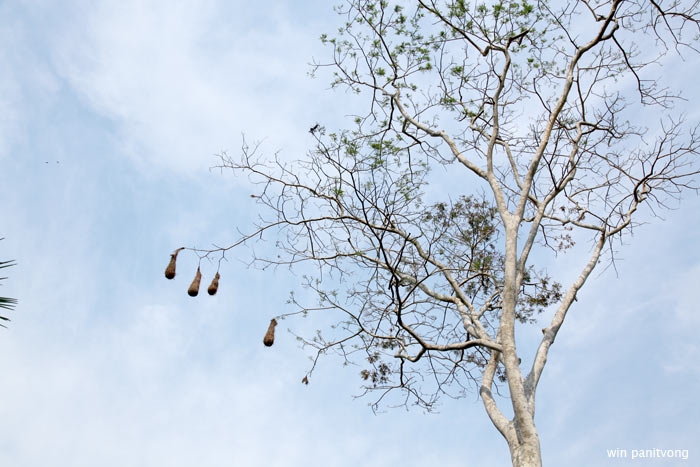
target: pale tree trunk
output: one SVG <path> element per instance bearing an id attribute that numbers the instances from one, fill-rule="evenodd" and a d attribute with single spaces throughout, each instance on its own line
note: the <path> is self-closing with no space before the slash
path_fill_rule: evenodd
<path id="1" fill-rule="evenodd" d="M 514 467 L 542 467 L 542 454 L 540 450 L 540 438 L 537 434 L 533 417 L 528 417 L 530 420 L 524 420 L 524 424 L 528 425 L 532 428 L 527 436 L 523 436 L 522 431 L 518 429 L 518 422 L 515 423 L 515 431 L 517 435 L 515 440 L 508 440 L 508 449 L 510 449 L 510 457 Z"/>
<path id="2" fill-rule="evenodd" d="M 542 467 L 539 437 L 535 428 L 534 419 L 534 409 L 511 420 L 507 420 L 503 414 L 497 407 L 489 388 L 492 382 L 492 372 L 498 364 L 498 356 L 493 356 L 484 373 L 486 385 L 482 385 L 480 393 L 488 415 L 495 426 L 504 437 L 508 445 L 513 467 Z M 511 399 L 524 399 L 524 393 L 519 396 Z M 529 427 L 525 430 L 521 429 L 523 426 Z"/>
<path id="3" fill-rule="evenodd" d="M 536 436 L 535 439 L 526 444 L 522 444 L 513 449 L 511 447 L 511 454 L 513 465 L 513 467 L 541 467 L 542 465 L 539 440 Z"/>
<path id="4" fill-rule="evenodd" d="M 535 428 L 534 419 L 534 410 L 531 408 L 524 413 L 512 420 L 507 420 L 503 414 L 497 407 L 489 389 L 494 371 L 498 364 L 498 355 L 493 355 L 484 374 L 484 383 L 480 391 L 486 411 L 494 425 L 503 436 L 508 444 L 513 467 L 542 467 L 539 437 Z M 510 396 L 513 400 L 526 398 L 522 393 L 517 397 Z"/>
<path id="5" fill-rule="evenodd" d="M 505 437 L 509 447 L 513 467 L 542 467 L 541 452 L 539 438 L 534 422 L 534 410 L 530 413 L 523 417 L 513 420 L 514 431 L 512 429 L 514 436 Z M 519 425 L 525 425 L 529 427 L 528 433 L 524 435 L 523 430 L 519 429 Z M 521 419 L 526 417 L 526 421 Z"/>
<path id="6" fill-rule="evenodd" d="M 511 400 L 514 407 L 525 404 L 526 410 L 518 410 L 519 414 L 515 416 L 513 420 L 508 420 L 497 406 L 490 389 L 493 383 L 493 378 L 502 356 L 499 352 L 494 351 L 489 362 L 486 366 L 480 392 L 481 398 L 487 413 L 492 422 L 505 439 L 509 447 L 513 467 L 542 467 L 539 437 L 534 422 L 534 403 L 525 395 L 527 385 L 520 384 L 521 392 L 515 394 L 511 393 Z"/>
<path id="7" fill-rule="evenodd" d="M 518 227 L 522 219 L 522 209 L 513 216 L 505 209 L 505 205 L 501 205 L 501 214 L 503 218 L 506 232 L 505 259 L 505 271 L 503 293 L 503 307 L 499 332 L 502 342 L 503 350 L 499 358 L 505 367 L 514 418 L 511 422 L 513 429 L 508 431 L 507 441 L 509 445 L 513 467 L 541 467 L 541 456 L 539 439 L 534 421 L 534 399 L 527 398 L 525 381 L 522 374 L 515 341 L 516 305 L 523 272 L 519 267 L 517 240 L 518 240 Z M 496 196 L 502 195 L 499 190 Z M 527 185 L 532 181 L 528 178 Z"/>

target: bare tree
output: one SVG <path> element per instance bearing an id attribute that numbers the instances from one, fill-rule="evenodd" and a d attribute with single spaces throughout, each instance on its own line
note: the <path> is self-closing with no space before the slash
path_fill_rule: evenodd
<path id="1" fill-rule="evenodd" d="M 468 4 L 462 0 L 377 1 L 348 0 L 338 10 L 345 23 L 335 37 L 321 36 L 333 51 L 332 60 L 314 66 L 333 69 L 335 87 L 348 89 L 367 101 L 367 113 L 355 116 L 352 129 L 332 132 L 317 124 L 310 129 L 317 144 L 307 157 L 292 163 L 260 154 L 259 146 L 243 145 L 241 158 L 222 154 L 220 167 L 248 175 L 260 188 L 253 198 L 264 208 L 257 226 L 230 245 L 206 250 L 189 248 L 201 257 L 220 257 L 241 244 L 274 235 L 277 250 L 271 258 L 253 254 L 256 266 L 314 264 L 303 285 L 317 292 L 318 304 L 301 303 L 292 295 L 297 314 L 335 313 L 333 325 L 304 341 L 321 355 L 335 351 L 350 362 L 364 364 L 360 373 L 366 391 L 376 394 L 376 403 L 387 402 L 398 392 L 401 402 L 430 408 L 441 395 L 459 396 L 476 386 L 488 416 L 509 445 L 513 466 L 541 466 L 540 444 L 534 422 L 536 389 L 551 347 L 578 292 L 598 264 L 613 262 L 616 245 L 633 226 L 638 208 L 646 205 L 652 214 L 691 186 L 700 142 L 696 124 L 673 112 L 674 102 L 681 97 L 666 88 L 656 74 L 668 56 L 696 52 L 700 16 L 699 1 L 655 1 L 495 2 Z M 590 255 L 573 283 L 561 285 L 530 263 L 547 252 L 559 254 L 578 247 Z M 548 319 L 533 361 L 521 361 L 516 346 L 516 327 Z M 500 381 L 514 415 L 507 419 L 493 394 Z"/>

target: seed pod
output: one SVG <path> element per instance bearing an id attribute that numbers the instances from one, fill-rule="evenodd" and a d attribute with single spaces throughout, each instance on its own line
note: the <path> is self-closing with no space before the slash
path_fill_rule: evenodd
<path id="1" fill-rule="evenodd" d="M 272 346 L 274 342 L 274 336 L 275 326 L 277 325 L 277 321 L 273 318 L 272 320 L 271 318 L 270 324 L 266 333 L 263 340 L 264 345 L 268 347 Z"/>
<path id="2" fill-rule="evenodd" d="M 305 375 L 301 381 L 303 384 L 308 385 L 309 383 L 308 377 L 306 376 Z"/>
<path id="3" fill-rule="evenodd" d="M 200 268 L 198 267 L 196 274 L 190 286 L 189 285 L 188 294 L 192 297 L 194 297 L 198 295 L 199 285 L 200 287 L 201 275 Z"/>
<path id="4" fill-rule="evenodd" d="M 209 287 L 208 288 L 208 294 L 211 295 L 215 295 L 218 289 L 219 283 L 220 274 L 217 272 L 214 277 Z"/>
<path id="5" fill-rule="evenodd" d="M 178 253 L 185 247 L 181 247 L 176 250 L 171 254 L 171 258 L 169 263 L 165 271 L 165 277 L 168 279 L 173 279 L 176 274 L 176 261 Z"/>

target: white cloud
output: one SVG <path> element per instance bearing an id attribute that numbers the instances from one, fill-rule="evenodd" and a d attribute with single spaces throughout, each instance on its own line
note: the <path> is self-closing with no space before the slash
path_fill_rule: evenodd
<path id="1" fill-rule="evenodd" d="M 16 5 L 4 3 L 0 7 L 0 67 L 3 71 L 0 75 L 0 130 L 0 158 L 17 158 L 21 155 L 9 150 L 27 139 L 26 127 L 32 119 L 42 115 L 42 101 L 56 91 L 59 85 L 42 60 L 39 52 L 32 47 L 32 31 L 17 12 L 22 9 Z"/>
<path id="2" fill-rule="evenodd" d="M 125 2 L 101 2 L 88 8 L 74 7 L 58 26 L 58 40 L 53 55 L 57 70 L 86 101 L 98 111 L 115 120 L 121 129 L 125 151 L 144 167 L 154 164 L 157 170 L 172 169 L 192 172 L 205 170 L 212 162 L 210 155 L 223 149 L 239 150 L 241 131 L 253 138 L 269 138 L 273 149 L 304 150 L 307 126 L 313 122 L 314 109 L 307 106 L 312 88 L 306 74 L 312 52 L 318 48 L 317 35 L 292 26 L 292 22 L 304 16 L 301 11 L 291 18 L 278 14 L 259 14 L 253 17 L 260 23 L 250 24 L 245 15 L 253 13 L 253 9 L 239 5 L 208 2 L 179 2 L 177 7 L 160 2 L 129 1 Z"/>
<path id="3" fill-rule="evenodd" d="M 123 465 L 216 466 L 226 463 L 250 466 L 279 465 L 355 465 L 380 466 L 418 456 L 444 460 L 441 465 L 461 465 L 448 452 L 431 454 L 391 448 L 419 434 L 405 418 L 373 417 L 365 406 L 337 393 L 332 402 L 318 399 L 323 386 L 301 386 L 290 355 L 280 355 L 278 348 L 245 351 L 233 341 L 222 353 L 210 353 L 209 342 L 219 337 L 210 329 L 201 333 L 206 316 L 191 321 L 185 318 L 194 311 L 147 306 L 131 311 L 123 309 L 121 318 L 84 328 L 85 334 L 76 337 L 69 343 L 47 333 L 45 345 L 33 347 L 20 328 L 0 343 L 4 355 L 11 351 L 17 358 L 1 360 L 0 368 L 7 378 L 0 404 L 3 421 L 0 436 L 12 449 L 0 452 L 0 461 L 14 465 L 38 466 L 53 458 L 55 465 L 86 466 L 98 461 L 106 467 Z M 438 418 L 421 421 L 425 426 L 440 425 Z M 417 422 L 419 414 L 409 417 Z"/>

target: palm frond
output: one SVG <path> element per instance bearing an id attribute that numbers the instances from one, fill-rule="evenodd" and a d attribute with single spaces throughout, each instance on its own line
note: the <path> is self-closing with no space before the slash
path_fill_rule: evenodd
<path id="1" fill-rule="evenodd" d="M 0 261 L 0 269 L 16 265 L 15 261 L 13 260 L 10 260 L 6 261 Z M 0 279 L 0 280 L 5 279 L 7 278 L 5 277 L 1 278 Z"/>
<path id="2" fill-rule="evenodd" d="M 4 297 L 0 297 L 0 309 L 13 310 L 17 303 L 17 299 L 13 298 Z M 10 267 L 16 265 L 15 260 L 10 260 L 6 261 L 0 261 L 0 269 Z M 0 315 L 0 321 L 10 321 L 10 319 L 4 316 Z M 7 279 L 7 277 L 0 277 L 0 281 Z M 0 322 L 0 327 L 6 327 L 5 325 Z M 4 238 L 0 238 L 1 241 Z"/>
<path id="3" fill-rule="evenodd" d="M 16 305 L 18 300 L 14 298 L 0 297 L 0 308 L 9 309 L 13 309 Z M 0 319 L 3 319 L 2 315 L 1 317 L 0 315 Z"/>

